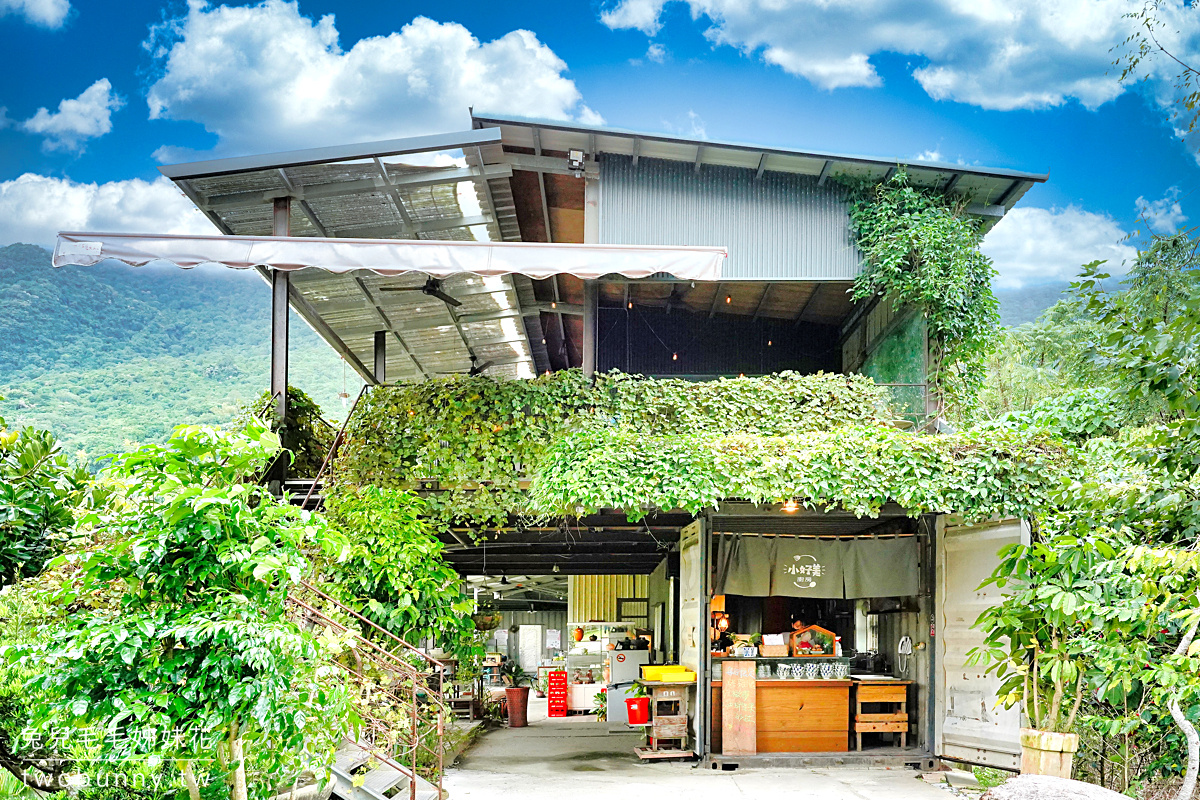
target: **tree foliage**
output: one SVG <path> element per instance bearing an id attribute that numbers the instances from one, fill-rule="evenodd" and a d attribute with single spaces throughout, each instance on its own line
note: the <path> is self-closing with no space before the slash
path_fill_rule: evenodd
<path id="1" fill-rule="evenodd" d="M 330 522 L 350 544 L 344 557 L 325 566 L 327 585 L 349 605 L 379 625 L 415 646 L 429 638 L 464 661 L 482 653 L 477 646 L 471 614 L 475 606 L 472 598 L 464 594 L 460 577 L 442 556 L 444 545 L 433 535 L 424 517 L 425 502 L 414 493 L 369 485 L 338 487 L 326 493 L 327 514 Z"/>
<path id="2" fill-rule="evenodd" d="M 1110 278 L 1098 263 L 1086 264 L 1070 295 L 1036 325 L 1018 332 L 1067 392 L 1033 402 L 1028 409 L 1002 415 L 992 427 L 1050 431 L 1079 442 L 1080 467 L 1073 478 L 1057 484 L 1043 511 L 1035 516 L 1035 541 L 1003 551 L 1001 565 L 990 581 L 1005 590 L 1005 599 L 978 619 L 987 643 L 975 655 L 1005 678 L 1002 700 L 1011 704 L 1024 698 L 1026 711 L 1036 723 L 1061 730 L 1073 727 L 1087 736 L 1082 758 L 1088 776 L 1123 791 L 1135 783 L 1186 771 L 1185 787 L 1196 778 L 1200 752 L 1195 726 L 1200 714 L 1200 647 L 1192 641 L 1200 614 L 1197 544 L 1200 540 L 1200 358 L 1200 287 L 1195 268 L 1195 242 L 1186 234 L 1152 238 L 1139 253 L 1119 291 L 1106 290 Z M 1055 694 L 1073 697 L 1067 708 L 1082 707 L 1078 720 L 1054 703 Z"/>
<path id="3" fill-rule="evenodd" d="M 72 507 L 81 500 L 90 483 L 90 475 L 81 467 L 73 467 L 60 449 L 54 436 L 48 431 L 28 427 L 18 430 L 6 430 L 4 417 L 0 417 L 0 586 L 10 585 L 21 576 L 37 574 L 65 545 L 71 533 L 74 521 Z"/>
<path id="4" fill-rule="evenodd" d="M 319 517 L 277 502 L 261 488 L 244 482 L 279 452 L 279 439 L 259 422 L 236 434 L 203 427 L 179 427 L 165 445 L 148 445 L 118 458 L 105 476 L 122 487 L 117 498 L 81 519 L 93 531 L 94 545 L 81 553 L 58 557 L 74 567 L 55 599 L 66 607 L 86 606 L 63 624 L 46 630 L 40 642 L 10 648 L 9 656 L 35 673 L 27 688 L 42 699 L 36 722 L 44 731 L 59 726 L 94 726 L 121 733 L 129 754 L 149 752 L 166 759 L 198 759 L 219 774 L 227 763 L 234 800 L 246 797 L 248 771 L 253 794 L 265 797 L 280 778 L 312 763 L 323 764 L 345 729 L 348 711 L 340 685 L 324 680 L 324 656 L 335 643 L 320 641 L 290 620 L 285 603 L 287 591 L 307 570 L 306 550 L 342 547 Z M 108 604 L 86 608 L 98 596 L 112 598 Z"/>

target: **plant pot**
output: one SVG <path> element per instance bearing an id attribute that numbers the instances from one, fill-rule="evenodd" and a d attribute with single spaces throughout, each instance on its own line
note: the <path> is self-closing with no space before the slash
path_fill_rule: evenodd
<path id="1" fill-rule="evenodd" d="M 507 687 L 505 691 L 508 709 L 508 724 L 510 728 L 527 726 L 529 687 Z"/>
<path id="2" fill-rule="evenodd" d="M 1026 728 L 1020 731 L 1022 750 L 1021 773 L 1050 776 L 1071 779 L 1073 758 L 1079 746 L 1078 734 L 1058 733 Z"/>

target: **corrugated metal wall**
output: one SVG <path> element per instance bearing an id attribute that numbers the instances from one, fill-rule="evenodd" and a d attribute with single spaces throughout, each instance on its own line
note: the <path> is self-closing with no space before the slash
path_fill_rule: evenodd
<path id="1" fill-rule="evenodd" d="M 705 165 L 697 172 L 689 163 L 643 158 L 634 166 L 631 157 L 605 154 L 600 163 L 599 200 L 599 235 L 601 243 L 632 244 L 724 245 L 730 254 L 723 268 L 723 277 L 738 279 L 780 280 L 793 279 L 853 279 L 860 270 L 860 255 L 852 242 L 846 206 L 835 183 L 818 186 L 816 177 L 766 171 L 758 180 L 753 169 Z"/>
<path id="2" fill-rule="evenodd" d="M 567 614 L 565 609 L 549 611 L 501 611 L 502 623 L 496 630 L 510 630 L 513 626 L 528 625 L 542 625 L 544 630 L 556 629 L 562 632 L 560 641 L 565 643 L 567 634 L 566 632 Z M 507 638 L 507 646 L 498 650 L 511 658 L 516 658 L 519 651 L 519 638 L 517 634 L 510 632 Z M 489 652 L 497 652 L 495 630 L 484 645 Z M 543 647 L 545 642 L 543 637 Z"/>
<path id="3" fill-rule="evenodd" d="M 568 581 L 568 606 L 567 615 L 570 622 L 597 621 L 617 621 L 617 598 L 646 598 L 648 594 L 648 575 L 571 575 Z"/>

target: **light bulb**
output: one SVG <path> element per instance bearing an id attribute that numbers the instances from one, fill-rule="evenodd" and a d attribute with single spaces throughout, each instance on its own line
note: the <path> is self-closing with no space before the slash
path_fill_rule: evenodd
<path id="1" fill-rule="evenodd" d="M 673 353 L 672 358 L 673 361 L 677 361 L 678 359 L 678 355 L 677 353 Z"/>
<path id="2" fill-rule="evenodd" d="M 731 303 L 731 296 L 726 294 L 725 301 L 726 305 Z"/>

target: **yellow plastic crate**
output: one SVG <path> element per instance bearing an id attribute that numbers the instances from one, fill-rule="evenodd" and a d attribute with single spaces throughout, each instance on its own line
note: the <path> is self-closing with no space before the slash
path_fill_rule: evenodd
<path id="1" fill-rule="evenodd" d="M 695 672 L 681 665 L 645 665 L 641 667 L 643 679 L 653 681 L 694 681 L 696 676 Z"/>

